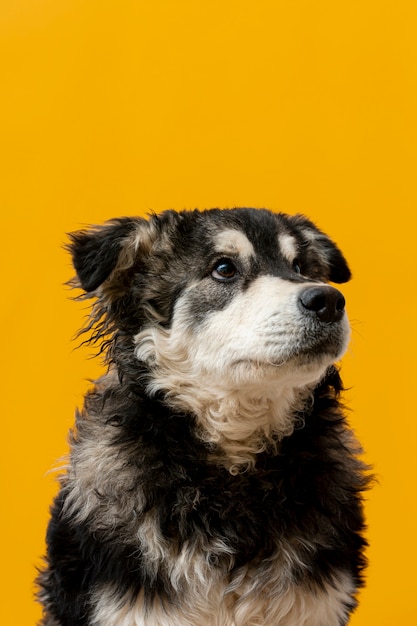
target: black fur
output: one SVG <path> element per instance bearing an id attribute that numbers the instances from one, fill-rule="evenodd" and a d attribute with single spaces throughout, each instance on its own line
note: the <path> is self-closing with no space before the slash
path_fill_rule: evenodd
<path id="1" fill-rule="evenodd" d="M 150 218 L 154 225 L 153 246 L 157 246 L 161 233 L 167 233 L 172 245 L 160 248 L 157 255 L 138 249 L 137 258 L 116 287 L 105 283 L 116 269 L 121 248 L 140 220 L 120 219 L 101 229 L 73 234 L 70 247 L 81 288 L 97 297 L 95 339 L 108 339 L 108 358 L 117 368 L 119 380 L 104 388 L 99 385 L 88 394 L 71 440 L 74 451 L 94 421 L 98 433 L 106 431 L 113 445 L 129 461 L 130 480 L 125 490 L 141 490 L 144 504 L 139 516 L 154 509 L 162 535 L 179 550 L 187 542 L 198 542 L 207 548 L 206 556 L 214 569 L 221 568 L 230 575 L 246 564 L 269 559 L 279 545 L 298 545 L 301 566 L 293 565 L 292 576 L 295 583 L 314 589 L 332 581 L 334 571 L 348 572 L 358 589 L 363 583 L 365 538 L 361 494 L 369 482 L 361 462 L 345 442 L 346 422 L 339 398 L 342 385 L 337 369 L 331 365 L 303 411 L 293 416 L 297 428 L 280 442 L 278 450 L 271 448 L 257 455 L 255 469 L 234 475 L 221 465 L 209 461 L 214 446 L 201 440 L 195 416 L 171 408 L 161 392 L 150 398 L 145 388 L 150 374 L 145 364 L 136 360 L 133 351 L 133 337 L 148 321 L 147 306 L 158 313 L 161 324 L 169 328 L 175 300 L 192 278 L 203 278 L 210 251 L 210 234 L 221 221 L 248 230 L 258 258 L 254 274 L 278 272 L 294 281 L 299 280 L 282 261 L 276 261 L 276 235 L 282 223 L 301 240 L 306 227 L 316 232 L 326 268 L 305 241 L 299 262 L 309 267 L 312 280 L 347 281 L 351 273 L 339 248 L 304 217 L 289 218 L 264 211 L 242 210 L 206 213 L 168 213 Z M 141 554 L 135 537 L 127 537 L 123 518 L 110 530 L 87 518 L 81 522 L 64 511 L 72 484 L 63 477 L 61 489 L 52 508 L 47 537 L 48 549 L 45 568 L 38 580 L 45 611 L 44 626 L 89 626 L 92 614 L 91 591 L 107 582 L 116 587 L 116 601 L 129 592 L 133 597 L 143 588 L 149 603 L 156 596 L 167 603 L 175 602 L 178 594 L 165 571 L 151 572 Z M 104 507 L 116 505 L 121 493 L 96 493 Z M 219 555 L 209 549 L 217 538 L 230 546 L 232 555 Z M 196 305 L 196 319 L 203 314 L 208 303 Z M 201 266 L 186 260 L 203 258 Z M 352 595 L 350 611 L 356 602 Z"/>
<path id="2" fill-rule="evenodd" d="M 281 542 L 296 536 L 314 543 L 318 534 L 326 539 L 315 554 L 303 553 L 302 558 L 309 568 L 294 572 L 295 577 L 321 586 L 335 569 L 351 571 L 357 585 L 362 586 L 365 563 L 362 508 L 359 497 L 368 482 L 362 473 L 362 467 L 352 456 L 351 461 L 356 468 L 356 481 L 352 482 L 352 468 L 340 465 L 331 454 L 341 446 L 341 435 L 345 427 L 338 400 L 341 382 L 337 371 L 331 367 L 326 378 L 316 390 L 311 412 L 302 416 L 303 425 L 284 441 L 279 455 L 260 454 L 255 472 L 235 476 L 206 462 L 208 450 L 193 434 L 193 421 L 190 416 L 176 415 L 160 402 L 142 398 L 134 393 L 126 400 L 126 389 L 119 391 L 120 397 L 104 398 L 98 393 L 88 397 L 86 409 L 91 417 L 101 412 L 104 404 L 112 403 L 115 411 L 123 406 L 123 415 L 109 413 L 107 420 L 114 427 L 114 445 L 130 448 L 132 468 L 137 467 L 137 482 L 144 489 L 146 500 L 145 511 L 156 506 L 163 535 L 181 544 L 193 536 L 207 535 L 227 540 L 236 554 L 234 569 L 252 560 L 270 557 L 278 538 Z M 48 535 L 50 572 L 42 582 L 49 595 L 52 615 L 64 626 L 88 624 L 89 592 L 96 583 L 117 582 L 120 598 L 129 590 L 144 587 L 150 598 L 157 592 L 168 598 L 174 597 L 168 578 L 151 578 L 141 566 L 140 554 L 135 554 L 135 541 L 131 545 L 119 540 L 117 527 L 112 538 L 90 533 L 87 524 L 73 524 L 62 515 L 62 503 L 65 499 L 65 486 L 54 504 Z M 196 490 L 201 492 L 198 508 L 194 504 Z M 143 465 L 146 469 L 146 484 L 143 484 Z"/>
<path id="3" fill-rule="evenodd" d="M 116 265 L 120 252 L 123 240 L 134 229 L 135 223 L 131 218 L 120 218 L 105 228 L 98 230 L 93 233 L 85 231 L 70 234 L 71 242 L 68 248 L 73 254 L 73 263 L 82 288 L 87 292 L 95 291 L 109 276 Z"/>

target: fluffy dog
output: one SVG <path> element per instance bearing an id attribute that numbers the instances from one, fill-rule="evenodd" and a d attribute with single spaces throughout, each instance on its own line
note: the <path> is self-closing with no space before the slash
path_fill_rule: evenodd
<path id="1" fill-rule="evenodd" d="M 46 566 L 39 576 L 39 597 L 44 607 L 43 626 L 340 626 L 347 623 L 363 581 L 364 553 L 362 493 L 368 481 L 357 444 L 347 425 L 339 398 L 343 386 L 334 363 L 344 354 L 350 336 L 343 295 L 327 282 L 343 283 L 350 278 L 349 268 L 339 248 L 307 218 L 253 209 L 166 212 L 148 218 L 122 218 L 72 235 L 69 247 L 83 297 L 95 299 L 86 332 L 107 356 L 108 371 L 88 394 L 71 436 L 71 457 L 53 506 L 48 530 Z"/>

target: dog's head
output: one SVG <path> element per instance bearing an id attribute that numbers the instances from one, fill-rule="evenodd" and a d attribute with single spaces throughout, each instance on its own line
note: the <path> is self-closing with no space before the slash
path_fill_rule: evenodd
<path id="1" fill-rule="evenodd" d="M 267 398 L 285 388 L 300 388 L 317 382 L 331 363 L 341 357 L 347 346 L 349 331 L 343 295 L 327 282 L 343 283 L 351 278 L 349 268 L 339 248 L 310 221 L 299 215 L 275 214 L 266 210 L 243 209 L 172 212 L 168 211 L 148 218 L 125 218 L 114 220 L 94 229 L 72 234 L 70 247 L 80 286 L 97 300 L 94 316 L 102 321 L 99 335 L 111 332 L 113 344 L 122 341 L 122 362 L 140 362 L 148 373 L 148 391 L 159 390 L 184 409 L 193 409 L 197 413 L 200 405 L 228 395 L 252 391 L 254 396 Z"/>

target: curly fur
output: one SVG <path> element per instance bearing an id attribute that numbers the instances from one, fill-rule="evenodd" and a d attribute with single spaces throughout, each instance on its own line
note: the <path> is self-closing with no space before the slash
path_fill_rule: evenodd
<path id="1" fill-rule="evenodd" d="M 370 480 L 360 458 L 360 448 L 348 426 L 340 400 L 342 385 L 338 370 L 333 364 L 346 349 L 350 333 L 342 295 L 326 282 L 346 282 L 351 274 L 339 248 L 308 219 L 250 209 L 168 212 L 147 219 L 123 218 L 72 235 L 69 247 L 84 298 L 94 298 L 90 321 L 83 332 L 106 353 L 108 371 L 87 395 L 71 435 L 71 455 L 50 515 L 46 564 L 38 579 L 39 598 L 44 608 L 43 626 L 259 626 L 340 626 L 347 623 L 363 581 L 365 538 L 361 495 Z"/>

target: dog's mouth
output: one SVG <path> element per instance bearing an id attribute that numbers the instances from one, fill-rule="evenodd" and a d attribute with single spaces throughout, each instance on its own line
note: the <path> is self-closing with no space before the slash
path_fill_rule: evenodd
<path id="1" fill-rule="evenodd" d="M 308 345 L 297 346 L 292 349 L 287 349 L 284 353 L 274 354 L 272 350 L 268 356 L 255 358 L 250 356 L 237 359 L 232 363 L 232 367 L 247 367 L 253 370 L 261 370 L 271 368 L 278 370 L 287 366 L 298 368 L 322 364 L 330 365 L 333 361 L 337 361 L 344 355 L 348 342 L 348 333 L 342 333 L 330 341 L 329 339 L 318 339 L 315 341 L 310 341 Z"/>
<path id="2" fill-rule="evenodd" d="M 305 353 L 300 353 L 296 355 L 292 355 L 285 358 L 273 359 L 264 359 L 242 358 L 231 363 L 232 367 L 249 367 L 255 370 L 261 370 L 271 368 L 278 370 L 289 365 L 293 367 L 304 367 L 302 366 L 317 364 L 324 361 L 328 361 L 330 363 L 341 358 L 336 354 L 325 353 L 313 354 L 307 352 Z"/>

